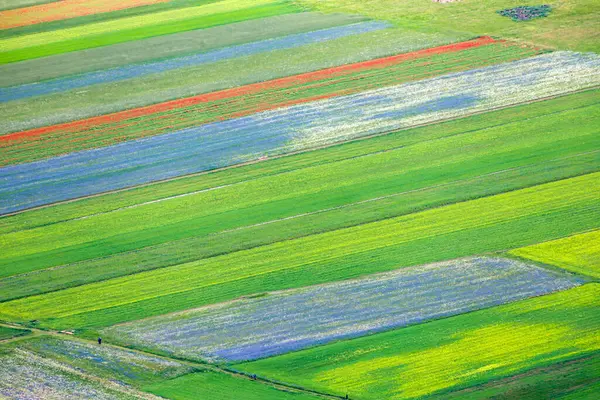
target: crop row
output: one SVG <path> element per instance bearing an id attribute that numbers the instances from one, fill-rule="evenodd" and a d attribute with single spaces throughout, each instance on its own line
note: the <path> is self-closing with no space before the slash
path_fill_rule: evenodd
<path id="1" fill-rule="evenodd" d="M 233 299 L 243 295 L 304 286 L 351 278 L 413 265 L 523 246 L 564 236 L 596 227 L 600 217 L 600 193 L 588 190 L 600 184 L 600 173 L 582 176 L 376 222 L 237 252 L 217 257 L 136 274 L 0 304 L 0 316 L 6 320 L 26 321 L 37 320 L 44 326 L 73 328 L 77 327 L 104 326 Z"/>
<path id="2" fill-rule="evenodd" d="M 0 55 L 0 64 L 19 61 L 84 49 L 103 46 L 188 30 L 205 28 L 221 24 L 282 14 L 301 11 L 301 8 L 289 2 L 268 0 L 226 0 L 199 6 L 165 11 L 151 14 L 118 19 L 58 30 L 0 39 L 0 47 L 4 50 Z"/>
<path id="3" fill-rule="evenodd" d="M 409 32 L 394 28 L 365 33 L 307 45 L 292 49 L 285 49 L 179 69 L 118 82 L 94 85 L 82 90 L 74 90 L 10 102 L 0 108 L 0 133 L 6 133 L 101 115 L 156 103 L 273 79 L 316 70 L 429 47 L 465 39 L 463 37 Z"/>
<path id="4" fill-rule="evenodd" d="M 600 278 L 600 231 L 596 230 L 591 232 L 553 241 L 542 243 L 519 249 L 513 250 L 511 253 L 518 256 L 563 268 L 567 270 L 598 278 Z"/>
<path id="5" fill-rule="evenodd" d="M 106 69 L 197 53 L 207 52 L 215 49 L 243 44 L 277 37 L 361 22 L 366 18 L 354 15 L 336 14 L 330 15 L 308 12 L 286 14 L 222 25 L 210 28 L 189 31 L 73 52 L 8 64 L 0 65 L 0 87 L 15 86 Z"/>
<path id="6" fill-rule="evenodd" d="M 549 295 L 384 333 L 332 344 L 240 365 L 239 368 L 245 371 L 342 396 L 349 392 L 350 398 L 373 399 L 410 399 L 470 386 L 518 373 L 531 368 L 591 353 L 600 349 L 600 340 L 597 333 L 600 328 L 600 284 L 588 284 L 563 292 Z"/>
<path id="7" fill-rule="evenodd" d="M 466 200 L 594 171 L 599 168 L 598 139 L 595 133 L 600 111 L 593 97 L 581 95 L 555 100 L 546 107 L 534 104 L 494 113 L 483 119 L 476 117 L 432 127 L 419 128 L 368 141 L 363 141 L 292 158 L 268 161 L 250 168 L 222 172 L 107 196 L 97 200 L 84 200 L 80 209 L 74 202 L 6 218 L 5 231 L 0 238 L 6 249 L 0 257 L 2 277 L 85 260 L 102 259 L 89 263 L 52 270 L 50 281 L 42 275 L 32 275 L 3 282 L 2 298 L 9 293 L 17 295 L 40 283 L 47 287 L 57 284 L 64 285 L 66 276 L 74 282 L 87 282 L 120 274 L 184 262 L 267 243 L 401 215 L 426 208 Z M 588 98 L 583 105 L 574 100 L 581 97 Z M 568 110 L 553 109 L 557 104 Z M 329 196 L 320 195 L 326 189 Z"/>
<path id="8" fill-rule="evenodd" d="M 13 165 L 0 169 L 0 191 L 4 192 L 0 204 L 0 212 L 6 213 L 55 202 L 237 164 L 259 158 L 312 148 L 350 139 L 455 117 L 559 94 L 600 84 L 600 56 L 557 52 L 513 62 L 365 92 L 260 113 L 97 149 L 80 152 L 26 164 Z M 349 108 L 357 112 L 345 113 Z"/>
<path id="9" fill-rule="evenodd" d="M 550 272 L 535 266 L 507 259 L 479 257 L 406 268 L 389 273 L 284 292 L 273 293 L 236 301 L 125 324 L 103 330 L 103 336 L 117 337 L 120 342 L 160 351 L 183 358 L 234 361 L 242 361 L 268 357 L 338 340 L 351 338 L 449 316 L 567 289 L 582 284 L 583 280 Z"/>
<path id="10" fill-rule="evenodd" d="M 0 102 L 5 102 L 66 91 L 103 83 L 115 82 L 147 75 L 203 64 L 212 63 L 231 58 L 248 56 L 254 54 L 277 50 L 294 48 L 313 43 L 337 39 L 342 37 L 385 29 L 391 27 L 387 23 L 375 21 L 369 21 L 348 25 L 301 33 L 218 49 L 208 52 L 189 55 L 141 64 L 128 65 L 111 69 L 85 73 L 74 77 L 66 77 L 53 80 L 3 88 L 0 88 Z"/>
<path id="11" fill-rule="evenodd" d="M 517 59 L 536 54 L 536 50 L 502 43 L 494 43 L 493 39 L 481 38 L 475 40 L 347 65 L 236 88 L 83 120 L 0 136 L 0 147 L 4 149 L 0 164 L 28 162 L 54 155 L 104 146 L 127 140 L 166 133 L 185 128 L 242 116 L 270 109 L 308 102 L 312 100 L 338 96 L 396 84 L 411 80 L 424 79 L 433 76 Z"/>

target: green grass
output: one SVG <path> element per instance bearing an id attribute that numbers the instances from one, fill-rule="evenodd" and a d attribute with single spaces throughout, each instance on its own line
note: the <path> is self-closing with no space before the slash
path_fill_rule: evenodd
<path id="1" fill-rule="evenodd" d="M 268 385 L 244 378 L 237 378 L 227 374 L 205 371 L 187 375 L 157 384 L 145 387 L 145 391 L 170 399 L 175 400 L 215 399 L 224 400 L 304 400 L 317 399 L 317 397 L 307 394 L 280 390 Z"/>
<path id="2" fill-rule="evenodd" d="M 40 326 L 64 329 L 107 326 L 117 323 L 228 300 L 245 295 L 346 279 L 407 266 L 518 247 L 558 238 L 597 227 L 600 220 L 600 193 L 588 189 L 600 185 L 600 172 L 489 197 L 442 207 L 354 227 L 282 242 L 212 258 L 7 302 L 0 304 L 0 319 L 22 321 L 38 320 Z"/>
<path id="3" fill-rule="evenodd" d="M 1 235 L 0 239 L 7 250 L 0 259 L 3 277 L 70 263 L 67 267 L 1 280 L 0 299 L 5 300 L 190 261 L 298 237 L 406 214 L 428 208 L 507 191 L 597 170 L 600 166 L 600 154 L 594 151 L 600 143 L 594 130 L 600 120 L 600 107 L 594 105 L 547 115 L 530 114 L 526 120 L 480 129 L 444 133 L 438 128 L 433 138 L 428 127 L 397 133 L 395 143 L 388 138 L 366 155 L 251 180 L 191 195 L 95 215 L 84 219 L 67 221 Z M 354 144 L 372 146 L 369 140 Z M 490 119 L 490 123 L 499 124 L 499 119 Z"/>
<path id="4" fill-rule="evenodd" d="M 240 370 L 343 396 L 347 391 L 352 399 L 406 399 L 419 397 L 481 383 L 599 350 L 600 338 L 597 333 L 600 328 L 600 285 L 592 283 L 567 291 L 401 329 L 239 365 Z"/>
<path id="5" fill-rule="evenodd" d="M 137 40 L 151 37 L 196 29 L 201 29 L 228 23 L 260 18 L 287 13 L 299 12 L 303 9 L 285 1 L 261 0 L 226 0 L 220 2 L 194 7 L 164 11 L 147 16 L 143 15 L 101 22 L 54 31 L 38 33 L 8 38 L 0 40 L 0 47 L 4 50 L 0 54 L 0 64 L 15 62 L 57 54 Z"/>
<path id="6" fill-rule="evenodd" d="M 271 17 L 251 20 L 209 28 L 161 36 L 135 41 L 100 47 L 14 63 L 0 65 L 0 86 L 5 87 L 41 81 L 76 74 L 126 65 L 209 51 L 223 47 L 232 46 L 297 33 L 364 21 L 364 17 L 339 14 L 325 14 L 307 12 L 279 15 Z"/>
<path id="7" fill-rule="evenodd" d="M 19 329 L 2 326 L 0 326 L 0 341 L 8 339 L 15 337 L 18 337 L 30 334 L 32 332 L 29 330 Z"/>
<path id="8" fill-rule="evenodd" d="M 533 2 L 524 2 L 520 0 L 465 0 L 448 4 L 435 3 L 430 0 L 395 1 L 391 0 L 364 1 L 359 0 L 298 0 L 299 4 L 321 11 L 358 13 L 374 18 L 392 21 L 405 28 L 429 32 L 461 32 L 473 35 L 492 35 L 509 38 L 515 38 L 564 50 L 587 51 L 600 52 L 600 33 L 597 22 L 600 18 L 600 9 L 596 0 L 584 0 L 564 1 L 556 0 Z M 518 5 L 550 4 L 553 10 L 548 17 L 524 22 L 515 22 L 509 18 L 498 15 L 496 11 L 517 6 Z"/>
<path id="9" fill-rule="evenodd" d="M 563 268 L 570 271 L 590 276 L 596 278 L 600 278 L 600 232 L 598 230 L 553 241 L 542 243 L 511 251 L 512 254 L 525 258 Z"/>
<path id="10" fill-rule="evenodd" d="M 598 373 L 600 369 L 600 352 L 592 355 L 570 360 L 555 363 L 548 366 L 535 368 L 518 374 L 465 389 L 445 394 L 441 396 L 433 396 L 432 399 L 439 398 L 450 400 L 455 399 L 470 400 L 498 399 L 496 400 L 509 399 L 534 400 L 543 399 L 562 399 L 566 396 L 581 399 L 587 398 L 586 393 L 589 389 L 600 385 L 600 377 Z"/>
<path id="11" fill-rule="evenodd" d="M 0 120 L 4 122 L 0 128 L 0 134 L 84 118 L 194 95 L 331 67 L 454 42 L 471 38 L 464 35 L 427 34 L 392 28 L 364 33 L 307 45 L 296 48 L 279 50 L 168 71 L 114 83 L 99 84 L 80 89 L 10 102 L 0 109 Z"/>

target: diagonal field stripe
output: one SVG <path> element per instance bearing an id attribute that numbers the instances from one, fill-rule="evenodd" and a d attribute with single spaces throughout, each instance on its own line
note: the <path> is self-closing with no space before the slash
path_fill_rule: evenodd
<path id="1" fill-rule="evenodd" d="M 215 62 L 231 58 L 246 56 L 263 52 L 293 48 L 305 45 L 388 28 L 391 26 L 388 22 L 370 21 L 361 23 L 304 33 L 290 35 L 280 38 L 260 41 L 221 49 L 189 56 L 175 58 L 156 62 L 115 68 L 107 70 L 91 72 L 74 77 L 62 78 L 40 83 L 28 84 L 0 89 L 0 102 L 6 102 L 36 96 L 66 91 L 96 84 L 114 82 L 196 65 Z"/>

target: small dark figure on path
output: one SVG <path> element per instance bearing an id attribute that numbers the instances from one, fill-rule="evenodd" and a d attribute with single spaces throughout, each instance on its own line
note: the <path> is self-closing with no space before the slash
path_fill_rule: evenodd
<path id="1" fill-rule="evenodd" d="M 102 339 L 100 336 L 98 339 L 98 344 L 101 345 L 102 343 Z"/>

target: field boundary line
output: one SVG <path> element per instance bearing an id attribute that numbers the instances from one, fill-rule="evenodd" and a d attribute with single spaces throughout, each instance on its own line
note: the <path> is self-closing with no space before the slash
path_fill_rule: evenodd
<path id="1" fill-rule="evenodd" d="M 335 146 L 347 143 L 350 143 L 388 135 L 392 133 L 458 120 L 473 116 L 524 105 L 531 104 L 579 93 L 600 89 L 600 84 L 582 89 L 539 98 L 532 100 L 474 112 L 455 117 L 437 120 L 426 123 L 413 125 L 409 127 L 382 132 L 351 139 L 342 140 L 319 146 L 312 147 L 287 153 L 249 161 L 228 166 L 189 174 L 181 175 L 176 177 L 158 180 L 140 185 L 135 185 L 113 190 L 97 193 L 90 195 L 77 197 L 72 199 L 55 202 L 0 215 L 0 219 L 6 217 L 21 214 L 28 211 L 37 210 L 61 204 L 69 203 L 85 199 L 99 197 L 108 194 L 121 192 L 137 188 L 147 187 L 153 185 L 194 176 L 199 176 L 249 165 L 257 164 L 269 160 L 273 160 Z"/>

